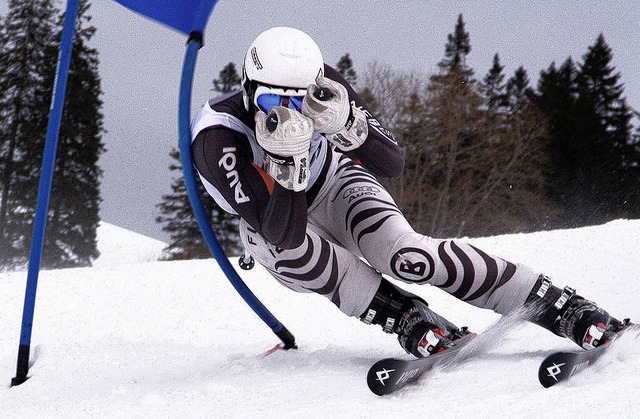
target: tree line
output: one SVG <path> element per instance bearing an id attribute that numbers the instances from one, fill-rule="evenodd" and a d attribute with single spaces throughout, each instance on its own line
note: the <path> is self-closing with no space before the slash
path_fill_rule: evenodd
<path id="1" fill-rule="evenodd" d="M 349 54 L 342 56 L 335 67 L 352 83 L 379 120 L 393 131 L 404 152 L 407 165 L 402 178 L 383 181 L 418 232 L 441 237 L 477 236 L 589 225 L 617 218 L 633 218 L 640 214 L 640 126 L 633 127 L 634 110 L 626 103 L 620 74 L 613 65 L 613 53 L 602 34 L 578 61 L 570 57 L 559 65 L 552 62 L 533 85 L 526 70 L 521 67 L 508 77 L 497 52 L 485 75 L 478 79 L 466 59 L 471 50 L 471 38 L 460 15 L 451 34 L 447 36 L 444 54 L 434 74 L 399 71 L 384 63 L 371 63 L 358 75 Z M 25 266 L 28 258 L 42 156 L 63 16 L 53 0 L 9 0 L 7 15 L 0 18 L 0 270 Z M 82 0 L 76 32 L 43 253 L 43 267 L 89 266 L 98 256 L 96 237 L 99 214 L 101 170 L 97 160 L 105 150 L 98 52 L 87 45 L 96 29 L 90 25 L 89 0 Z M 169 192 L 161 198 L 157 220 L 171 236 L 164 259 L 210 257 L 189 205 L 177 149 L 173 149 L 171 170 L 177 172 Z M 238 235 L 238 220 L 218 207 L 199 184 L 202 197 L 219 240 L 228 254 L 237 255 L 242 251 Z M 229 62 L 212 82 L 212 91 L 219 95 L 239 88 L 240 80 L 236 66 Z"/>
<path id="2" fill-rule="evenodd" d="M 443 237 L 478 236 L 591 225 L 618 218 L 631 218 L 640 215 L 640 131 L 631 124 L 634 112 L 625 101 L 620 75 L 612 64 L 612 51 L 601 33 L 578 63 L 570 57 L 559 67 L 554 63 L 541 72 L 537 87 L 532 87 L 526 69 L 520 66 L 508 80 L 498 54 L 484 77 L 479 81 L 465 60 L 471 49 L 470 37 L 460 14 L 453 33 L 448 36 L 444 57 L 439 63 L 437 73 L 428 76 L 401 73 L 379 64 L 369 66 L 362 94 L 372 103 L 380 118 L 392 128 L 405 151 L 407 168 L 401 179 L 385 182 L 416 229 L 430 235 Z"/>

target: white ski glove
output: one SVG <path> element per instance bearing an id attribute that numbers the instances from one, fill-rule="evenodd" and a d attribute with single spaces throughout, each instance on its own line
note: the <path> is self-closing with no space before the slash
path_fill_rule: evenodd
<path id="1" fill-rule="evenodd" d="M 316 131 L 323 134 L 342 151 L 351 151 L 361 146 L 368 136 L 368 126 L 365 112 L 350 103 L 347 90 L 342 84 L 322 76 L 317 76 L 315 85 L 309 85 L 302 106 L 302 113 L 313 120 Z"/>
<path id="2" fill-rule="evenodd" d="M 297 111 L 280 106 L 271 109 L 268 115 L 261 111 L 256 114 L 256 138 L 258 143 L 266 152 L 265 169 L 270 176 L 284 187 L 297 192 L 305 189 L 309 180 L 309 173 L 308 166 L 310 142 L 314 132 L 313 121 Z"/>

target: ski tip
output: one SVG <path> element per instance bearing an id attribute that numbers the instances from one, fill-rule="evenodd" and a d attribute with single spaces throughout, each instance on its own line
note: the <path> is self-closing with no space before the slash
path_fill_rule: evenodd
<path id="1" fill-rule="evenodd" d="M 367 378 L 367 384 L 370 390 L 375 394 L 379 396 L 383 396 L 390 393 L 395 390 L 390 386 L 386 386 L 385 382 L 389 377 L 390 371 L 383 369 L 380 370 L 371 368 L 369 371 Z"/>
<path id="2" fill-rule="evenodd" d="M 554 353 L 546 357 L 541 364 L 538 373 L 538 378 L 540 383 L 545 389 L 553 386 L 556 384 L 569 378 L 571 374 L 570 370 L 573 363 L 573 353 L 557 352 L 559 353 Z"/>
<path id="3" fill-rule="evenodd" d="M 381 396 L 389 394 L 398 389 L 397 377 L 397 373 L 401 372 L 403 368 L 404 362 L 394 358 L 386 358 L 375 363 L 369 370 L 367 374 L 367 384 L 370 390 L 376 395 Z"/>

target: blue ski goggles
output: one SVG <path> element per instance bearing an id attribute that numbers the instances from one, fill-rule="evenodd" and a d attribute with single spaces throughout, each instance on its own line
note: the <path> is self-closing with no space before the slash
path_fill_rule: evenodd
<path id="1" fill-rule="evenodd" d="M 266 93 L 256 97 L 256 102 L 258 106 L 263 112 L 268 113 L 273 107 L 278 106 L 282 106 L 299 111 L 303 110 L 302 109 L 302 103 L 305 96 L 286 96 L 273 93 Z"/>
<path id="2" fill-rule="evenodd" d="M 281 106 L 298 111 L 302 111 L 302 104 L 306 93 L 306 89 L 294 89 L 272 88 L 264 86 L 260 86 L 256 89 L 254 102 L 257 107 L 264 112 L 267 113 L 275 106 Z M 295 93 L 295 95 L 287 94 L 288 92 Z"/>

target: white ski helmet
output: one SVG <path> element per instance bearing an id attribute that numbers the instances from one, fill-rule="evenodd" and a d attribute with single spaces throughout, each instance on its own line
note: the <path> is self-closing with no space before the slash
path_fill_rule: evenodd
<path id="1" fill-rule="evenodd" d="M 272 88 L 277 94 L 291 95 L 304 95 L 308 86 L 315 83 L 316 76 L 324 74 L 324 63 L 320 49 L 310 36 L 299 30 L 287 27 L 274 27 L 263 32 L 252 42 L 245 56 L 243 68 L 242 83 L 245 108 L 249 110 L 253 103 L 255 91 L 259 84 Z"/>

